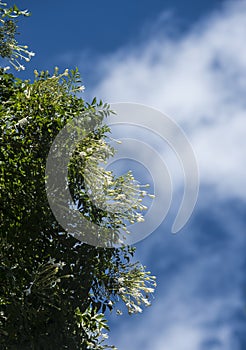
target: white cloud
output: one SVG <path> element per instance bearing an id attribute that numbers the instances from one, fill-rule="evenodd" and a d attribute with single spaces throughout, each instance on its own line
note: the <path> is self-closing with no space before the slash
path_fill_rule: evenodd
<path id="1" fill-rule="evenodd" d="M 246 104 L 245 100 L 246 86 L 246 47 L 245 43 L 246 33 L 246 1 L 234 1 L 227 4 L 221 11 L 214 14 L 192 28 L 189 33 L 172 40 L 159 30 L 153 37 L 138 45 L 124 48 L 101 61 L 97 70 L 104 76 L 92 92 L 108 101 L 115 102 L 123 101 L 143 103 L 157 108 L 173 117 L 184 129 L 191 140 L 198 159 L 201 175 L 202 184 L 216 185 L 219 195 L 246 199 L 246 188 L 245 184 L 246 174 L 245 160 L 246 150 L 246 123 L 245 116 Z"/>
<path id="2" fill-rule="evenodd" d="M 214 13 L 193 27 L 189 32 L 175 39 L 168 38 L 160 29 L 144 42 L 134 47 L 123 48 L 118 52 L 107 57 L 99 64 L 98 70 L 103 77 L 94 89 L 93 94 L 112 102 L 128 101 L 142 103 L 157 108 L 173 117 L 184 129 L 191 140 L 198 159 L 202 184 L 217 190 L 213 195 L 217 201 L 216 195 L 228 199 L 233 198 L 246 199 L 246 169 L 245 165 L 246 151 L 246 47 L 245 43 L 246 33 L 246 1 L 233 1 L 226 4 L 220 12 Z M 243 229 L 236 226 L 237 220 L 224 217 L 223 209 L 217 222 L 228 221 L 228 231 L 235 235 L 234 247 L 223 248 L 203 258 L 198 257 L 200 252 L 192 252 L 193 260 L 184 266 L 176 276 L 172 276 L 168 287 L 162 284 L 159 288 L 159 294 L 152 308 L 142 315 L 139 322 L 130 320 L 120 323 L 112 334 L 115 343 L 122 349 L 134 350 L 138 349 L 147 350 L 224 350 L 239 349 L 239 345 L 234 341 L 232 322 L 231 318 L 234 312 L 242 307 L 238 281 L 233 281 L 234 272 L 239 277 L 243 254 L 240 249 L 243 245 Z M 219 275 L 226 265 L 224 279 L 232 279 L 235 288 L 227 294 L 219 293 L 206 301 L 197 289 L 201 288 L 217 269 Z M 152 235 L 148 240 L 147 250 L 152 252 L 158 244 Z M 181 249 L 191 249 L 189 240 Z M 210 280 L 210 284 L 218 288 L 217 283 Z M 173 252 L 172 247 L 166 251 L 168 258 L 168 251 Z M 226 322 L 218 321 L 221 316 Z M 153 128 L 159 128 L 155 124 L 153 119 Z"/>
<path id="3" fill-rule="evenodd" d="M 136 350 L 136 349 L 147 350 L 237 350 L 241 349 L 239 343 L 240 337 L 238 333 L 239 325 L 236 314 L 244 314 L 244 302 L 241 295 L 240 286 L 242 282 L 242 274 L 241 270 L 244 259 L 245 242 L 244 231 L 245 230 L 236 213 L 235 218 L 231 214 L 230 225 L 226 228 L 224 227 L 218 238 L 216 231 L 208 232 L 195 224 L 191 233 L 189 228 L 186 232 L 175 239 L 163 234 L 150 236 L 147 241 L 141 243 L 137 250 L 141 260 L 157 260 L 154 264 L 159 276 L 156 297 L 151 307 L 138 317 L 125 317 L 124 320 L 117 319 L 111 334 L 113 343 L 121 349 Z M 220 223 L 231 211 L 218 207 L 215 211 L 205 212 L 212 220 L 216 220 Z"/>
<path id="4" fill-rule="evenodd" d="M 223 295 L 223 291 L 220 291 L 220 296 L 215 297 L 211 296 L 207 300 L 197 289 L 202 287 L 206 288 L 206 280 L 211 269 L 216 269 L 221 263 L 219 258 L 208 256 L 207 259 L 202 260 L 192 267 L 188 264 L 177 272 L 176 276 L 172 276 L 167 286 L 163 287 L 163 291 L 159 294 L 150 309 L 137 320 L 131 320 L 127 319 L 122 323 L 118 324 L 112 333 L 114 343 L 121 349 L 135 350 L 136 349 L 147 350 L 151 349 L 156 350 L 237 350 L 239 349 L 237 340 L 234 336 L 234 329 L 232 317 L 234 311 L 242 306 L 239 302 L 239 293 L 235 292 L 228 295 Z M 210 343 L 210 346 L 204 346 Z M 162 301 L 158 299 L 162 297 Z"/>

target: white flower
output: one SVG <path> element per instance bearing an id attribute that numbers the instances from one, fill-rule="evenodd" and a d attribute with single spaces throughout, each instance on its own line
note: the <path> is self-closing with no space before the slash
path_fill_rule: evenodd
<path id="1" fill-rule="evenodd" d="M 31 285 L 28 289 L 24 290 L 24 291 L 26 295 L 27 296 L 31 294 Z"/>
<path id="2" fill-rule="evenodd" d="M 83 92 L 85 90 L 85 86 L 83 85 L 79 87 L 78 90 L 79 91 Z"/>
<path id="3" fill-rule="evenodd" d="M 18 121 L 16 125 L 22 127 L 28 123 L 28 119 L 25 117 L 26 118 L 22 118 L 22 119 Z"/>
<path id="4" fill-rule="evenodd" d="M 150 301 L 146 298 L 142 298 L 142 302 L 146 305 L 144 306 L 150 306 L 151 305 Z"/>
<path id="5" fill-rule="evenodd" d="M 119 285 L 120 284 L 124 283 L 124 279 L 125 281 L 124 277 L 119 277 L 118 280 Z"/>
<path id="6" fill-rule="evenodd" d="M 141 216 L 137 218 L 137 222 L 144 222 L 145 221 L 143 217 L 141 217 Z"/>
<path id="7" fill-rule="evenodd" d="M 126 195 L 124 194 L 118 194 L 116 198 L 114 199 L 119 200 L 125 200 L 126 199 Z"/>
<path id="8" fill-rule="evenodd" d="M 138 313 L 142 313 L 142 309 L 138 306 L 134 304 L 135 305 L 131 305 L 133 306 L 134 312 Z"/>
<path id="9" fill-rule="evenodd" d="M 86 152 L 82 152 L 84 151 L 80 152 L 79 154 L 81 157 L 85 157 L 86 156 Z"/>

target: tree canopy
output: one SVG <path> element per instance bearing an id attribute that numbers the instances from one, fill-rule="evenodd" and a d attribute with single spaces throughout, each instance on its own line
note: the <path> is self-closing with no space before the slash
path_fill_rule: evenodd
<path id="1" fill-rule="evenodd" d="M 145 193 L 137 183 L 130 172 L 119 177 L 101 167 L 100 162 L 105 161 L 115 152 L 109 142 L 109 129 L 104 120 L 111 113 L 109 105 L 95 99 L 90 103 L 84 101 L 78 93 L 83 90 L 79 73 L 77 69 L 60 72 L 56 67 L 53 73 L 35 71 L 33 81 L 19 79 L 2 67 L 0 71 L 0 219 L 0 240 L 1 252 L 0 279 L 1 283 L 0 300 L 1 307 L 0 316 L 1 349 L 98 349 L 110 348 L 104 344 L 108 328 L 105 316 L 106 310 L 120 312 L 117 308 L 117 303 L 122 300 L 130 314 L 142 311 L 141 305 L 150 306 L 149 298 L 154 291 L 155 279 L 140 263 L 132 261 L 135 249 L 118 241 L 122 230 L 127 231 L 127 223 L 143 220 L 141 198 Z M 78 143 L 70 159 L 68 170 L 68 184 L 73 205 L 88 222 L 95 224 L 101 229 L 109 229 L 113 234 L 112 242 L 120 245 L 91 245 L 84 240 L 82 231 L 75 236 L 65 230 L 56 219 L 49 205 L 46 190 L 46 162 L 51 147 L 57 135 L 70 122 L 78 117 L 81 121 L 83 137 Z M 15 17 L 28 14 L 28 11 L 20 11 L 16 6 L 8 8 L 0 2 L 0 56 L 6 58 L 17 69 L 23 69 L 20 59 L 28 61 L 33 54 L 28 51 L 26 46 L 20 46 L 16 40 L 16 26 Z M 51 188 L 52 195 L 57 196 L 56 188 Z M 111 211 L 112 206 L 121 209 Z"/>

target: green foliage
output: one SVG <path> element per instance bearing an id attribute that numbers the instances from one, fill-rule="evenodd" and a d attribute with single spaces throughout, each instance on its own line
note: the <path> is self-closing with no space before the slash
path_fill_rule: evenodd
<path id="1" fill-rule="evenodd" d="M 141 311 L 140 304 L 149 305 L 148 297 L 153 291 L 154 279 L 147 274 L 141 264 L 129 263 L 135 249 L 129 247 L 115 248 L 96 248 L 80 242 L 63 230 L 55 219 L 48 204 L 45 189 L 45 169 L 48 152 L 55 137 L 68 121 L 79 116 L 85 116 L 85 129 L 87 124 L 86 117 L 89 113 L 93 129 L 79 144 L 71 159 L 70 166 L 70 188 L 72 197 L 81 213 L 90 221 L 102 225 L 109 225 L 115 232 L 126 225 L 126 220 L 137 221 L 140 216 L 141 202 L 131 201 L 131 196 L 135 198 L 137 191 L 142 192 L 135 183 L 131 174 L 117 178 L 100 167 L 99 162 L 106 159 L 114 151 L 107 144 L 107 134 L 108 128 L 103 125 L 103 118 L 110 113 L 108 105 L 94 100 L 92 104 L 86 103 L 74 93 L 80 89 L 80 78 L 77 70 L 59 74 L 57 68 L 51 77 L 48 72 L 37 73 L 34 82 L 19 80 L 1 70 L 0 75 L 0 131 L 0 162 L 1 166 L 0 179 L 1 195 L 0 199 L 1 263 L 1 311 L 0 315 L 1 329 L 1 349 L 103 349 L 104 331 L 108 329 L 101 313 L 112 309 L 119 299 L 124 301 L 130 313 Z M 94 182 L 95 192 L 105 194 L 99 199 L 106 202 L 109 196 L 111 205 L 128 205 L 129 209 L 126 213 L 121 210 L 112 212 L 105 207 L 99 209 L 85 191 L 85 161 L 90 164 L 91 174 L 101 180 Z M 97 188 L 99 183 L 103 183 L 103 188 Z"/>
<path id="2" fill-rule="evenodd" d="M 18 79 L 11 74 L 7 74 L 5 68 L 0 68 L 0 245 L 0 348 L 4 350 L 27 349 L 42 350 L 65 349 L 97 350 L 113 348 L 104 344 L 109 329 L 104 314 L 106 310 L 111 311 L 115 308 L 118 301 L 122 300 L 130 314 L 142 311 L 141 305 L 149 306 L 149 298 L 155 288 L 155 278 L 150 275 L 140 263 L 131 263 L 135 248 L 123 245 L 118 248 L 100 248 L 83 243 L 83 232 L 79 233 L 79 240 L 66 232 L 56 220 L 49 205 L 45 188 L 47 156 L 54 139 L 64 126 L 79 117 L 82 121 L 80 131 L 84 136 L 78 143 L 69 163 L 68 178 L 72 202 L 89 223 L 95 223 L 100 228 L 110 228 L 113 233 L 113 243 L 119 242 L 121 229 L 128 233 L 126 224 L 143 220 L 141 200 L 146 194 L 136 182 L 130 172 L 118 178 L 100 166 L 100 162 L 106 162 L 109 157 L 114 154 L 114 149 L 109 144 L 109 129 L 102 121 L 111 113 L 109 105 L 95 99 L 89 104 L 76 94 L 84 90 L 78 70 L 66 70 L 61 74 L 56 67 L 52 76 L 47 72 L 35 72 L 34 82 Z M 27 51 L 27 47 L 19 45 L 16 40 L 16 18 L 21 15 L 28 16 L 28 11 L 21 11 L 15 6 L 8 8 L 0 1 L 0 56 L 7 59 L 17 69 L 23 69 L 19 59 L 28 61 L 33 54 Z M 56 195 L 55 188 L 52 195 Z"/>
<path id="3" fill-rule="evenodd" d="M 106 319 L 102 313 L 97 313 L 91 308 L 89 308 L 82 314 L 78 307 L 75 312 L 77 320 L 77 322 L 83 331 L 86 335 L 85 338 L 87 339 L 86 343 L 86 347 L 90 349 L 95 347 L 99 350 L 107 348 L 115 349 L 118 350 L 113 346 L 107 346 L 103 345 L 104 340 L 108 338 L 108 335 L 105 330 L 109 331 L 109 327 L 108 327 Z M 90 325 L 90 327 L 87 326 Z"/>

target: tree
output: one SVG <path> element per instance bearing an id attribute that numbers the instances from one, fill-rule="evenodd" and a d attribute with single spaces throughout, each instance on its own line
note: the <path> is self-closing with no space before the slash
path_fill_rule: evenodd
<path id="1" fill-rule="evenodd" d="M 141 213 L 143 206 L 137 198 L 146 195 L 134 180 L 130 172 L 117 178 L 109 171 L 104 170 L 99 164 L 113 154 L 113 150 L 108 141 L 108 127 L 104 125 L 104 119 L 111 112 L 109 106 L 94 99 L 91 104 L 86 102 L 76 93 L 82 90 L 80 77 L 77 69 L 59 73 L 57 67 L 52 75 L 47 72 L 36 72 L 34 81 L 22 80 L 7 72 L 5 68 L 0 68 L 0 166 L 0 186 L 1 190 L 0 203 L 0 236 L 1 253 L 0 278 L 1 284 L 0 301 L 1 349 L 101 349 L 108 348 L 104 343 L 108 326 L 104 315 L 107 310 L 112 311 L 120 299 L 124 302 L 129 313 L 141 312 L 141 305 L 150 305 L 149 297 L 154 290 L 155 278 L 138 262 L 131 262 L 135 249 L 123 244 L 116 247 L 107 245 L 93 246 L 83 241 L 83 232 L 79 232 L 79 239 L 66 231 L 55 218 L 48 202 L 45 185 L 46 173 L 46 162 L 50 148 L 57 135 L 67 124 L 78 117 L 83 121 L 79 129 L 85 136 L 78 142 L 69 162 L 68 171 L 68 180 L 72 203 L 88 222 L 113 233 L 110 243 L 118 242 L 122 228 L 126 231 L 127 221 L 134 222 L 142 218 Z M 13 16 L 26 15 L 27 11 L 20 11 L 16 6 L 7 10 L 1 2 L 0 55 L 8 59 L 18 69 L 23 68 L 18 60 L 22 51 L 15 38 L 16 26 Z M 90 175 L 94 179 L 89 190 L 85 164 L 90 165 Z M 109 203 L 115 207 L 127 207 L 127 210 L 109 210 Z M 96 192 L 100 202 L 99 208 L 90 191 Z M 51 192 L 56 196 L 56 187 Z M 26 50 L 25 57 L 30 58 Z M 90 119 L 88 128 L 88 114 Z"/>

